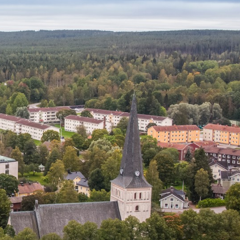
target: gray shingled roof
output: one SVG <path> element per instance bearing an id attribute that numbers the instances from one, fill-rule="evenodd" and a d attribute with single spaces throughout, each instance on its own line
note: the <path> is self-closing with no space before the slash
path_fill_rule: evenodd
<path id="1" fill-rule="evenodd" d="M 185 194 L 182 190 L 178 190 L 173 187 L 171 187 L 167 189 L 161 191 L 161 196 L 162 194 L 173 193 L 177 195 L 185 195 Z"/>
<path id="2" fill-rule="evenodd" d="M 16 234 L 17 234 L 23 230 L 23 229 L 27 227 L 32 229 L 37 235 L 39 235 L 38 230 L 35 213 L 34 211 L 25 211 L 21 212 L 11 212 L 10 214 L 11 224 L 13 227 Z"/>
<path id="3" fill-rule="evenodd" d="M 172 195 L 181 200 L 182 201 L 186 201 L 182 198 L 183 197 L 173 192 L 170 192 L 166 194 L 162 196 L 161 196 L 160 200 L 161 200 L 167 197 Z"/>
<path id="4" fill-rule="evenodd" d="M 213 161 L 209 163 L 209 166 L 212 166 L 216 164 L 223 168 L 226 168 L 224 169 L 228 170 L 228 162 L 227 161 L 223 162 L 221 162 L 213 160 Z"/>
<path id="5" fill-rule="evenodd" d="M 69 221 L 74 220 L 82 224 L 86 223 L 88 221 L 96 223 L 99 227 L 101 225 L 102 221 L 110 218 L 115 219 L 117 218 L 121 220 L 121 218 L 118 206 L 118 202 L 89 202 L 85 203 L 77 203 L 55 204 L 47 204 L 39 205 L 35 211 L 29 212 L 17 212 L 11 213 L 11 223 L 16 232 L 22 231 L 26 227 L 30 227 L 38 234 L 40 238 L 49 233 L 54 232 L 63 237 L 63 228 L 67 225 Z"/>
<path id="6" fill-rule="evenodd" d="M 81 180 L 78 182 L 77 183 L 78 186 L 90 187 L 88 185 L 88 181 L 85 177 L 81 172 L 70 172 L 72 173 L 68 173 L 68 175 L 64 178 L 68 180 L 73 180 L 77 177 L 79 177 Z"/>
<path id="7" fill-rule="evenodd" d="M 117 178 L 111 181 L 112 183 L 125 188 L 147 188 L 152 187 L 146 180 L 143 174 L 142 159 L 140 143 L 138 123 L 137 110 L 136 98 L 134 93 L 130 114 L 126 135 L 121 163 L 122 174 L 119 174 Z M 141 172 L 139 176 L 136 176 L 135 173 L 137 171 Z"/>

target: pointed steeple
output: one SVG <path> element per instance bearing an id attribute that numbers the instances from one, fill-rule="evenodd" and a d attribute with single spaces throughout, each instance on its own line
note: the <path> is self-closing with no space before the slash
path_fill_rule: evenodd
<path id="1" fill-rule="evenodd" d="M 146 179 L 144 177 L 143 172 L 141 148 L 140 143 L 139 132 L 137 112 L 137 106 L 135 92 L 133 96 L 132 102 L 129 120 L 127 130 L 124 146 L 122 159 L 121 162 L 120 172 L 117 178 L 112 181 L 113 184 L 119 185 L 125 188 L 136 188 L 151 187 L 151 185 L 147 183 Z"/>

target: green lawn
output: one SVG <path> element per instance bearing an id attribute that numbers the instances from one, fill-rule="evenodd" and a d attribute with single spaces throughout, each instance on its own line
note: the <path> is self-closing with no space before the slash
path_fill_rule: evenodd
<path id="1" fill-rule="evenodd" d="M 64 130 L 64 127 L 61 127 L 62 131 L 62 136 L 65 138 L 71 138 L 73 134 L 74 135 L 76 133 L 72 132 L 69 132 Z M 60 129 L 60 124 L 55 124 L 54 126 Z"/>
<path id="2" fill-rule="evenodd" d="M 41 141 L 39 140 L 34 140 L 34 142 L 38 147 L 41 143 Z"/>
<path id="3" fill-rule="evenodd" d="M 24 173 L 24 179 L 25 177 L 27 181 L 38 182 L 43 185 L 44 185 L 48 184 L 44 181 L 43 177 L 44 179 L 44 177 L 42 172 L 36 172 L 34 175 L 33 172 L 29 172 L 31 173 Z M 22 177 L 19 173 L 19 178 L 23 178 Z"/>

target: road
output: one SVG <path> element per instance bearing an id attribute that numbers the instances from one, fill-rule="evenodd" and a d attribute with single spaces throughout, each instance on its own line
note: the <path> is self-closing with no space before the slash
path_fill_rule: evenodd
<path id="1" fill-rule="evenodd" d="M 182 211 L 190 210 L 188 209 L 179 210 L 175 209 L 169 209 L 165 210 L 164 208 L 164 210 L 162 209 L 163 212 L 171 212 L 180 214 L 184 212 Z M 222 213 L 225 209 L 226 211 L 226 207 L 216 207 L 212 208 L 209 209 L 213 210 L 215 213 L 219 214 L 217 213 Z M 198 213 L 200 213 L 198 212 L 202 209 L 198 209 L 194 208 L 195 209 L 191 209 L 193 210 Z"/>
<path id="2" fill-rule="evenodd" d="M 33 104 L 29 104 L 28 107 L 31 108 L 38 108 L 37 104 L 38 105 L 41 103 L 35 103 Z"/>

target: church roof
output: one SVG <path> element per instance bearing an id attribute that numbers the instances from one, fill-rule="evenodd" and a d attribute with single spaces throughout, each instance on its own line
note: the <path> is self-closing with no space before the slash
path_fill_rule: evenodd
<path id="1" fill-rule="evenodd" d="M 34 211 L 30 212 L 14 212 L 10 214 L 11 219 L 11 223 L 16 233 L 16 234 L 21 231 L 26 227 L 30 227 L 40 238 L 49 233 L 53 233 L 54 232 L 63 237 L 63 228 L 67 225 L 69 221 L 74 220 L 82 224 L 86 223 L 87 221 L 96 223 L 98 227 L 101 225 L 102 221 L 110 218 L 112 219 L 121 218 L 118 206 L 118 202 L 87 202 L 85 203 L 77 203 L 55 204 L 48 204 L 38 205 Z"/>
<path id="2" fill-rule="evenodd" d="M 124 146 L 123 153 L 123 157 L 122 157 L 120 170 L 121 172 L 116 179 L 112 180 L 112 183 L 125 188 L 147 188 L 151 187 L 144 177 L 143 172 L 141 148 L 140 143 L 138 123 L 137 108 L 136 98 L 134 93 L 132 103 L 129 120 L 127 130 Z M 140 174 L 135 174 L 137 170 Z"/>

